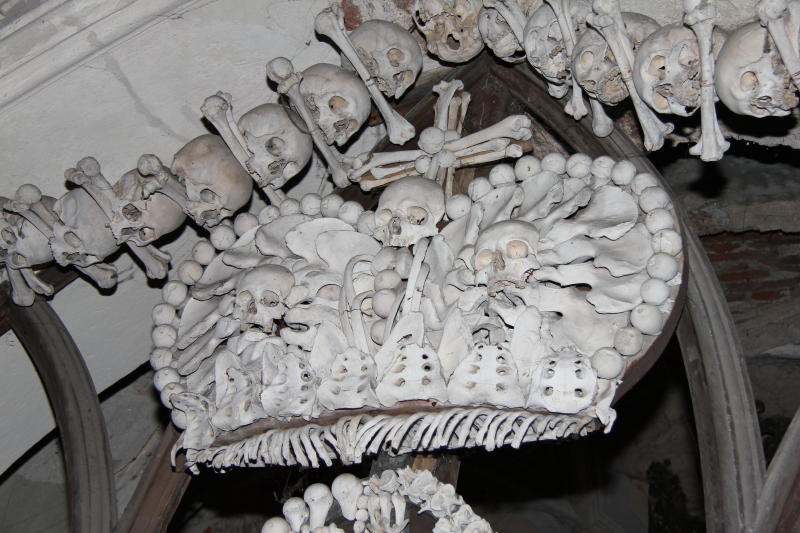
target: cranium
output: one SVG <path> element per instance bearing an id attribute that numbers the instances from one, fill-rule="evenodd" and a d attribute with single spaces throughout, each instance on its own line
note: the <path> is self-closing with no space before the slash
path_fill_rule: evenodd
<path id="1" fill-rule="evenodd" d="M 0 263 L 4 263 L 12 268 L 28 268 L 47 263 L 53 260 L 52 252 L 47 237 L 26 219 L 16 214 L 0 211 Z M 51 208 L 56 200 L 50 197 L 42 197 L 43 201 Z"/>
<path id="2" fill-rule="evenodd" d="M 742 26 L 730 35 L 721 49 L 716 62 L 715 83 L 717 94 L 724 104 L 735 113 L 759 117 L 788 115 L 793 107 L 798 105 L 796 89 L 767 30 L 757 22 Z"/>
<path id="3" fill-rule="evenodd" d="M 538 72 L 548 81 L 554 84 L 564 84 L 569 75 L 570 59 L 567 55 L 566 50 L 558 20 L 551 6 L 545 3 L 533 12 L 526 25 L 523 34 L 523 44 L 528 61 L 534 69 Z M 586 28 L 586 17 L 591 11 L 591 5 L 584 0 L 577 0 L 569 4 L 569 12 L 573 20 L 573 26 L 578 34 Z"/>
<path id="4" fill-rule="evenodd" d="M 444 194 L 440 185 L 423 177 L 416 176 L 401 179 L 389 185 L 381 195 L 375 215 L 376 225 L 376 237 L 386 246 L 408 246 L 416 243 L 420 239 L 438 234 L 437 224 L 443 218 L 445 210 Z"/>
<path id="5" fill-rule="evenodd" d="M 518 287 L 524 288 L 532 272 L 539 268 L 540 264 L 536 257 L 536 249 L 539 238 L 538 232 L 532 224 L 523 221 L 509 220 L 496 223 L 481 231 L 476 242 L 473 263 L 476 274 L 476 283 L 480 285 L 486 285 L 491 293 L 497 292 L 505 283 L 512 283 Z"/>
<path id="6" fill-rule="evenodd" d="M 588 94 L 604 103 L 612 105 L 619 103 L 628 97 L 628 90 L 623 80 L 615 57 L 607 42 L 597 30 L 588 27 L 580 37 L 573 52 L 572 67 L 572 74 L 581 86 Z M 648 17 L 635 13 L 623 13 L 623 19 L 628 37 L 635 50 L 644 39 L 658 28 L 658 24 Z M 689 35 L 693 34 L 690 30 L 686 29 Z M 694 65 L 695 71 L 698 65 Z"/>
<path id="7" fill-rule="evenodd" d="M 371 102 L 369 94 L 362 82 L 357 76 L 340 67 L 330 64 L 318 63 L 303 71 L 299 89 L 306 106 L 310 111 L 314 121 L 323 133 L 326 143 L 330 145 L 335 143 L 340 146 L 347 142 L 354 133 L 359 130 L 368 117 L 371 109 Z"/>
<path id="8" fill-rule="evenodd" d="M 118 241 L 129 241 L 138 246 L 144 246 L 175 230 L 182 225 L 186 217 L 180 206 L 167 196 L 159 192 L 151 192 L 147 190 L 148 182 L 153 182 L 152 178 L 145 178 L 135 169 L 125 173 L 112 188 L 119 201 L 113 207 L 114 215 L 109 225 Z"/>
<path id="9" fill-rule="evenodd" d="M 114 236 L 108 226 L 108 218 L 92 197 L 83 188 L 76 188 L 69 191 L 55 202 L 53 210 L 61 221 L 53 227 L 54 236 L 50 243 L 54 258 L 58 264 L 65 266 L 72 264 L 84 267 L 98 263 L 115 251 L 118 247 Z"/>
<path id="10" fill-rule="evenodd" d="M 692 115 L 700 103 L 700 71 L 699 48 L 694 32 L 682 24 L 672 24 L 660 28 L 643 41 L 637 51 L 633 76 L 637 91 L 643 100 L 655 110 L 662 113 L 670 113 L 682 116 Z"/>
<path id="11" fill-rule="evenodd" d="M 279 187 L 302 170 L 310 160 L 313 149 L 312 140 L 309 134 L 299 127 L 302 122 L 295 112 L 278 104 L 266 103 L 258 106 L 250 110 L 239 119 L 238 126 L 245 140 L 248 151 L 252 154 L 246 163 L 248 170 L 255 173 L 274 187 Z"/>
<path id="12" fill-rule="evenodd" d="M 476 56 L 483 49 L 483 43 L 478 28 L 478 17 L 482 3 L 478 0 L 416 0 L 414 8 L 414 21 L 417 27 L 424 35 L 430 52 L 445 61 L 460 63 L 468 61 Z"/>
<path id="13" fill-rule="evenodd" d="M 382 20 L 369 20 L 359 26 L 348 36 L 381 92 L 390 97 L 399 98 L 414 83 L 422 68 L 422 52 L 418 43 L 410 33 L 395 23 Z M 342 56 L 343 67 L 351 68 L 350 63 Z"/>
<path id="14" fill-rule="evenodd" d="M 287 309 L 285 302 L 294 283 L 294 277 L 288 269 L 278 265 L 267 264 L 255 267 L 243 275 L 236 287 L 236 295 L 233 310 L 233 316 L 241 322 L 242 326 L 249 324 L 258 326 L 267 331 L 271 330 L 273 321 L 282 318 Z"/>
<path id="15" fill-rule="evenodd" d="M 506 20 L 496 9 L 483 7 L 479 13 L 478 26 L 481 35 L 487 47 L 499 58 L 505 61 L 515 63 L 520 62 L 525 60 L 525 51 Z"/>
<path id="16" fill-rule="evenodd" d="M 590 359 L 573 351 L 566 351 L 559 354 L 542 359 L 533 369 L 531 388 L 528 401 L 528 407 L 541 406 L 552 412 L 570 414 L 576 413 L 588 407 L 592 404 L 597 387 L 597 375 L 591 364 Z"/>
<path id="17" fill-rule="evenodd" d="M 189 201 L 187 206 L 188 214 L 199 224 L 207 228 L 215 226 L 224 219 L 229 217 L 249 201 L 252 193 L 252 181 L 249 175 L 241 166 L 220 137 L 213 135 L 202 135 L 189 142 L 176 153 L 172 165 L 172 171 L 186 188 L 186 195 Z"/>

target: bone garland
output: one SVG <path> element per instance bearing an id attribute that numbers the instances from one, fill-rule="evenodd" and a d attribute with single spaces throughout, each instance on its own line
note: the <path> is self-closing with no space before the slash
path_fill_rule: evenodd
<path id="1" fill-rule="evenodd" d="M 697 38 L 699 47 L 701 84 L 700 94 L 701 106 L 701 137 L 697 144 L 690 148 L 690 154 L 699 155 L 703 161 L 716 161 L 722 158 L 723 153 L 729 148 L 729 144 L 724 138 L 718 124 L 715 106 L 716 96 L 713 77 L 714 71 L 714 58 L 712 50 L 714 23 L 717 17 L 717 10 L 712 0 L 705 0 L 701 2 L 694 0 L 684 0 L 685 17 L 684 22 L 691 27 Z M 800 61 L 795 61 L 796 64 L 800 70 Z"/>
<path id="2" fill-rule="evenodd" d="M 373 101 L 384 119 L 389 139 L 392 143 L 401 145 L 414 137 L 415 133 L 414 127 L 403 117 L 391 108 L 375 82 L 372 75 L 355 48 L 344 29 L 343 14 L 331 7 L 318 14 L 315 20 L 315 32 L 330 38 L 348 60 L 364 83 Z"/>
<path id="3" fill-rule="evenodd" d="M 439 184 L 422 176 L 399 179 L 382 193 L 376 213 L 356 209 L 336 195 L 311 195 L 265 208 L 257 217 L 243 212 L 232 223 L 221 223 L 178 269 L 179 279 L 165 286 L 164 302 L 154 313 L 152 362 L 163 403 L 173 408 L 173 421 L 185 430 L 181 443 L 191 462 L 208 463 L 216 456 L 224 467 L 247 462 L 318 464 L 338 457 L 351 462 L 391 442 L 395 449 L 429 449 L 437 427 L 445 431 L 448 409 L 463 409 L 465 428 L 483 412 L 489 424 L 474 437 L 483 446 L 500 413 L 551 413 L 555 420 L 597 420 L 608 429 L 616 416 L 609 405 L 625 368 L 641 354 L 661 330 L 680 283 L 681 242 L 666 193 L 652 174 L 637 174 L 631 162 L 551 154 L 540 161 L 527 155 L 515 168 L 501 164 L 470 184 L 470 196 L 457 196 L 446 202 Z M 258 433 L 257 426 L 267 433 L 246 440 L 253 446 L 278 448 L 247 460 L 232 459 L 243 447 L 213 443 L 236 441 L 231 432 Z M 355 425 L 364 423 L 363 444 L 356 454 L 340 429 L 344 410 L 354 410 Z M 468 432 L 440 445 L 454 448 L 471 445 Z M 506 441 L 490 437 L 495 446 L 534 438 L 505 432 Z M 399 414 L 407 401 L 423 401 L 407 419 Z M 280 429 L 283 421 L 294 421 L 295 429 Z M 446 212 L 450 221 L 441 231 L 439 225 Z"/>
<path id="4" fill-rule="evenodd" d="M 493 533 L 491 526 L 472 511 L 451 485 L 440 482 L 428 470 L 417 470 L 408 467 L 401 469 L 384 471 L 363 481 L 350 474 L 340 474 L 329 486 L 319 483 L 313 484 L 305 489 L 302 499 L 298 497 L 289 498 L 283 506 L 283 517 L 274 517 L 267 520 L 262 529 L 262 533 L 284 533 L 306 531 L 318 533 L 343 533 L 336 523 L 327 523 L 326 517 L 335 501 L 344 519 L 352 523 L 352 530 L 356 533 L 367 531 L 387 533 L 400 533 L 406 529 L 409 522 L 407 515 L 407 502 L 419 506 L 419 513 L 427 512 L 437 519 L 433 531 L 445 533 Z"/>

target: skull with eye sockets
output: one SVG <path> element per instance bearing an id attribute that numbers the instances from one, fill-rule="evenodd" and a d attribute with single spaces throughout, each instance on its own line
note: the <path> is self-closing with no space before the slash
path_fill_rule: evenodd
<path id="1" fill-rule="evenodd" d="M 533 272 L 541 266 L 536 256 L 536 249 L 539 238 L 538 232 L 532 224 L 522 221 L 510 220 L 495 223 L 480 232 L 476 243 L 473 264 L 476 284 L 487 286 L 489 293 L 494 294 L 507 284 L 512 284 L 519 288 L 524 288 Z"/>
<path id="2" fill-rule="evenodd" d="M 293 275 L 287 268 L 277 265 L 268 264 L 255 267 L 243 275 L 237 284 L 235 301 L 232 313 L 234 318 L 238 319 L 243 327 L 247 325 L 255 325 L 269 332 L 272 328 L 274 321 L 282 318 L 287 309 L 286 300 L 295 280 Z"/>
<path id="3" fill-rule="evenodd" d="M 375 215 L 376 226 L 375 235 L 385 246 L 409 246 L 414 244 L 420 239 L 438 234 L 437 224 L 445 215 L 445 199 L 441 186 L 434 181 L 416 176 L 401 179 L 389 185 L 381 195 Z"/>
<path id="4" fill-rule="evenodd" d="M 313 149 L 312 140 L 310 135 L 298 127 L 302 122 L 295 112 L 280 105 L 268 103 L 257 106 L 250 110 L 239 119 L 238 126 L 245 140 L 248 151 L 252 154 L 246 163 L 248 171 L 257 174 L 261 183 L 277 188 L 296 175 L 309 163 Z"/>
<path id="5" fill-rule="evenodd" d="M 208 228 L 215 226 L 233 214 L 250 200 L 252 192 L 252 179 L 235 158 L 223 140 L 215 135 L 202 135 L 189 142 L 176 153 L 172 165 L 172 171 L 185 187 L 188 201 L 187 209 L 189 216 L 202 226 Z"/>
<path id="6" fill-rule="evenodd" d="M 428 49 L 431 53 L 443 60 L 455 63 L 461 63 L 466 62 L 478 55 L 484 47 L 478 28 L 478 17 L 482 3 L 478 0 L 417 0 L 414 7 L 413 14 L 414 21 L 418 29 L 424 34 Z"/>
<path id="7" fill-rule="evenodd" d="M 342 146 L 358 131 L 368 118 L 371 108 L 370 96 L 361 79 L 343 68 L 330 64 L 318 63 L 303 71 L 299 89 L 306 106 L 323 135 L 327 144 Z"/>
<path id="8" fill-rule="evenodd" d="M 754 22 L 740 27 L 729 36 L 719 53 L 716 61 L 715 76 L 715 85 L 717 94 L 721 101 L 732 111 L 739 114 L 757 117 L 790 115 L 791 109 L 799 105 L 795 86 L 768 31 L 758 23 Z"/>
<path id="9" fill-rule="evenodd" d="M 359 56 L 364 63 L 380 91 L 388 97 L 400 98 L 416 80 L 422 68 L 422 52 L 415 38 L 407 31 L 395 23 L 382 20 L 369 20 L 358 26 L 349 36 Z M 342 56 L 342 66 L 352 70 L 350 63 Z"/>

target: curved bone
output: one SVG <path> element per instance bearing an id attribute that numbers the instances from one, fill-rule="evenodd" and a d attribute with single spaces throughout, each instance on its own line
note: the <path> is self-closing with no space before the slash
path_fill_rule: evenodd
<path id="1" fill-rule="evenodd" d="M 635 88 L 632 77 L 632 69 L 634 62 L 633 48 L 624 30 L 624 24 L 618 0 L 595 0 L 593 4 L 594 15 L 589 17 L 587 21 L 599 31 L 607 41 L 617 61 L 623 81 L 627 87 L 644 135 L 644 145 L 647 150 L 656 150 L 663 146 L 665 136 L 673 130 L 674 126 L 661 121 L 656 115 L 642 100 Z"/>
<path id="2" fill-rule="evenodd" d="M 301 80 L 301 74 L 296 73 L 290 59 L 279 57 L 270 61 L 267 65 L 267 75 L 269 79 L 278 85 L 278 92 L 287 96 L 293 106 L 304 122 L 318 150 L 326 161 L 334 183 L 338 187 L 344 187 L 351 183 L 343 166 L 342 156 L 327 144 L 319 127 L 315 122 L 312 115 L 299 91 L 299 84 Z"/>
<path id="3" fill-rule="evenodd" d="M 527 17 L 523 11 L 517 0 L 483 0 L 483 7 L 495 9 L 503 16 L 512 32 L 520 44 L 524 41 L 524 28 L 527 21 Z"/>
<path id="4" fill-rule="evenodd" d="M 354 67 L 360 78 L 364 81 L 365 85 L 383 118 L 386 126 L 389 139 L 392 143 L 400 145 L 404 144 L 415 136 L 415 129 L 409 122 L 390 106 L 367 69 L 355 48 L 344 30 L 344 23 L 343 16 L 334 5 L 319 13 L 315 19 L 315 31 L 331 39 Z"/>
<path id="5" fill-rule="evenodd" d="M 718 124 L 715 103 L 717 99 L 714 82 L 714 58 L 712 50 L 714 25 L 718 15 L 716 7 L 712 0 L 684 0 L 684 21 L 696 35 L 700 52 L 701 88 L 701 137 L 697 144 L 691 147 L 689 151 L 692 155 L 699 155 L 703 161 L 716 161 L 722 158 L 724 152 L 729 148 L 730 144 L 725 139 Z M 800 62 L 797 62 L 797 70 L 800 70 Z M 778 25 L 783 29 L 782 20 Z M 766 3 L 762 1 L 761 6 Z"/>
<path id="6" fill-rule="evenodd" d="M 796 87 L 800 88 L 800 57 L 798 56 L 797 43 L 798 22 L 796 18 L 800 13 L 797 13 L 799 6 L 793 1 L 791 6 L 788 0 L 761 0 L 757 7 L 757 13 L 763 26 L 767 28 Z M 710 24 L 714 25 L 712 20 L 716 18 L 716 12 L 713 5 L 709 5 L 712 11 L 706 16 L 711 19 Z M 786 28 L 787 23 L 794 33 L 791 38 Z M 693 4 L 699 0 L 685 0 L 685 4 Z M 789 12 L 787 21 L 787 8 Z"/>

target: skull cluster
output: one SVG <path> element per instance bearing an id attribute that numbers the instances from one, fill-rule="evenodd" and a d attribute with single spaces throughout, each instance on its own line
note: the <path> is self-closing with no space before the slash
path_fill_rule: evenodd
<path id="1" fill-rule="evenodd" d="M 503 285 L 511 283 L 520 288 L 525 287 L 532 273 L 541 266 L 536 256 L 536 248 L 539 238 L 538 232 L 532 224 L 516 220 L 509 220 L 495 223 L 480 232 L 476 243 L 473 263 L 476 284 L 487 286 L 490 294 L 496 293 Z"/>
<path id="2" fill-rule="evenodd" d="M 386 246 L 409 246 L 414 244 L 420 239 L 438 234 L 437 224 L 443 218 L 445 211 L 445 203 L 444 194 L 440 185 L 433 181 L 422 177 L 415 176 L 402 179 L 390 184 L 381 195 L 375 216 L 376 222 L 375 236 Z"/>

